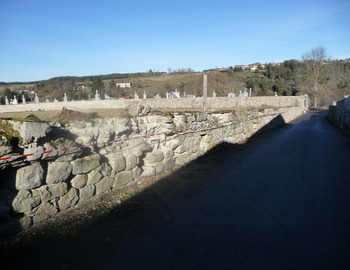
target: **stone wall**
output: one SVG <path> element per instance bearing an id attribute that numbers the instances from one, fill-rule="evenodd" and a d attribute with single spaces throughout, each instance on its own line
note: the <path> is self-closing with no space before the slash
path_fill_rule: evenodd
<path id="1" fill-rule="evenodd" d="M 10 112 L 33 111 L 44 110 L 42 111 L 62 110 L 63 107 L 72 107 L 84 109 L 112 108 L 117 109 L 125 108 L 133 104 L 141 105 L 145 107 L 148 106 L 154 109 L 166 108 L 167 109 L 199 109 L 203 108 L 203 98 L 179 98 L 165 99 L 167 98 L 155 99 L 152 98 L 148 99 L 128 99 L 89 101 L 76 101 L 60 102 L 38 103 L 11 105 L 0 105 L 0 113 Z M 232 109 L 238 107 L 277 107 L 291 107 L 300 106 L 300 108 L 307 107 L 307 105 L 303 105 L 301 101 L 308 99 L 302 96 L 282 96 L 280 97 L 234 97 L 230 98 L 226 97 L 208 97 L 207 100 L 209 110 L 217 110 Z"/>
<path id="2" fill-rule="evenodd" d="M 89 122 L 75 121 L 63 127 L 56 123 L 47 128 L 46 123 L 42 123 L 43 127 L 34 130 L 46 130 L 46 136 L 26 134 L 22 135 L 29 138 L 24 146 L 24 153 L 37 153 L 36 155 L 20 158 L 13 161 L 0 161 L 1 180 L 0 185 L 0 219 L 2 224 L 11 223 L 14 219 L 23 229 L 51 217 L 58 213 L 95 199 L 105 192 L 112 192 L 124 186 L 165 171 L 170 171 L 195 159 L 222 142 L 236 143 L 250 137 L 260 129 L 291 121 L 302 114 L 300 103 L 292 107 L 250 109 L 227 113 L 171 113 L 134 117 L 126 116 L 118 118 L 96 119 Z M 209 127 L 188 132 L 168 133 L 177 130 L 183 130 L 212 124 L 216 125 L 224 122 L 228 123 L 210 128 Z M 91 145 L 87 147 L 71 149 L 72 146 Z M 69 148 L 71 150 L 54 151 Z"/>
<path id="3" fill-rule="evenodd" d="M 346 96 L 343 100 L 337 102 L 335 106 L 330 106 L 329 108 L 329 112 L 328 116 L 329 120 L 350 134 L 350 96 Z"/>

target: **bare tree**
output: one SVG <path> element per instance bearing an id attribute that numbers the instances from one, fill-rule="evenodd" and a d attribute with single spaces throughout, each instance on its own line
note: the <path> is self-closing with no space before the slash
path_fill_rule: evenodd
<path id="1" fill-rule="evenodd" d="M 328 82 L 329 78 L 327 72 L 327 65 L 325 61 L 329 58 L 326 50 L 324 46 L 319 46 L 313 48 L 309 51 L 302 55 L 304 66 L 303 72 L 304 80 L 307 88 L 312 89 L 308 91 L 314 98 L 314 107 L 318 107 L 320 103 L 320 92 L 323 86 Z"/>

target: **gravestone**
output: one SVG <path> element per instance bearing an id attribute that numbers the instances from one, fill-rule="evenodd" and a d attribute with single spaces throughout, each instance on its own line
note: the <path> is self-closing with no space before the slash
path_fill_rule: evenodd
<path id="1" fill-rule="evenodd" d="M 38 98 L 37 93 L 35 93 L 35 98 L 34 99 L 35 103 L 39 103 L 39 96 Z"/>
<path id="2" fill-rule="evenodd" d="M 100 96 L 97 90 L 96 89 L 95 98 L 96 101 L 100 100 Z"/>
<path id="3" fill-rule="evenodd" d="M 18 104 L 18 99 L 17 101 L 16 95 L 14 95 L 13 104 L 16 105 Z"/>
<path id="4" fill-rule="evenodd" d="M 245 87 L 243 94 L 244 97 L 248 97 L 248 93 L 246 88 Z"/>

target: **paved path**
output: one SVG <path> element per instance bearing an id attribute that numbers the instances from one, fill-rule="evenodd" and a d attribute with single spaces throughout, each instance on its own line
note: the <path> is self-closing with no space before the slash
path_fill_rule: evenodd
<path id="1" fill-rule="evenodd" d="M 40 243 L 27 250 L 20 250 L 11 258 L 7 258 L 11 269 L 92 269 L 350 269 L 350 140 L 325 120 L 325 112 L 315 112 L 307 115 L 296 124 L 287 126 L 255 139 L 231 153 L 222 154 L 227 161 L 207 162 L 204 168 L 194 163 L 192 172 L 187 169 L 185 173 L 177 172 L 176 177 L 191 179 L 190 184 L 184 188 L 180 188 L 179 179 L 169 178 L 175 184 L 167 184 L 167 188 L 157 187 L 149 191 L 144 204 L 123 215 L 111 215 L 92 225 L 77 235 Z"/>

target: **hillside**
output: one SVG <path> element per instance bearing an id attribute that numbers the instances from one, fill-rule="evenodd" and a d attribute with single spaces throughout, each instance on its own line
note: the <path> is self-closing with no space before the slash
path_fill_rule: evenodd
<path id="1" fill-rule="evenodd" d="M 166 92 L 172 92 L 177 89 L 182 94 L 201 96 L 202 88 L 203 74 L 208 74 L 208 95 L 211 96 L 215 90 L 216 96 L 226 96 L 230 93 L 238 94 L 246 88 L 252 88 L 252 96 L 265 96 L 274 95 L 277 91 L 277 95 L 296 95 L 307 94 L 312 97 L 316 107 L 329 105 L 335 100 L 341 100 L 345 94 L 350 94 L 350 62 L 338 61 L 328 61 L 324 63 L 318 63 L 321 72 L 318 80 L 318 87 L 315 91 L 311 75 L 308 70 L 308 63 L 295 60 L 288 60 L 278 65 L 270 64 L 260 66 L 254 70 L 244 70 L 240 68 L 218 69 L 209 70 L 205 72 L 194 72 L 190 69 L 183 69 L 171 73 L 150 71 L 142 73 L 113 74 L 94 76 L 72 77 L 58 77 L 43 81 L 26 83 L 0 84 L 0 103 L 5 105 L 5 95 L 9 100 L 15 96 L 24 95 L 27 101 L 33 101 L 35 91 L 43 102 L 47 99 L 51 101 L 55 99 L 62 100 L 65 92 L 69 100 L 81 100 L 93 98 L 97 89 L 102 99 L 106 94 L 112 98 L 132 98 L 136 92 L 141 98 L 145 91 L 147 97 L 153 97 L 157 94 L 162 97 L 166 97 Z M 117 83 L 123 81 L 133 82 L 133 87 L 129 88 L 117 87 Z"/>

